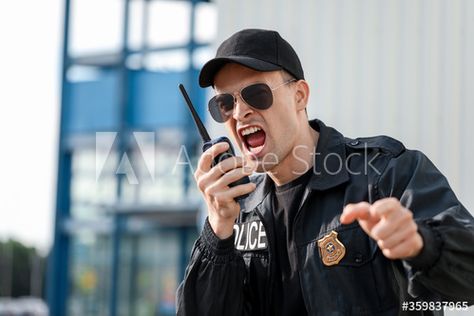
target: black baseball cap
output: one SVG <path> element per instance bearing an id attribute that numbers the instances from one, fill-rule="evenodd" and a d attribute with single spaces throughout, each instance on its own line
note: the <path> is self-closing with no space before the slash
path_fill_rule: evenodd
<path id="1" fill-rule="evenodd" d="M 304 73 L 299 59 L 296 53 L 289 43 L 281 37 L 279 33 L 273 30 L 255 29 L 244 29 L 232 35 L 221 44 L 217 50 L 216 57 L 208 61 L 201 70 L 199 76 L 199 84 L 202 88 L 214 85 L 214 78 L 218 71 L 227 63 L 236 63 L 258 71 L 266 71 L 285 70 L 297 79 L 304 79 Z"/>

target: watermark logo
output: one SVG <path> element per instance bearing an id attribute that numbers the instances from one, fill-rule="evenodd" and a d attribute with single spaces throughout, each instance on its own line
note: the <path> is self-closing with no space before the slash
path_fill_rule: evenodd
<path id="1" fill-rule="evenodd" d="M 132 132 L 128 141 L 132 144 L 133 151 L 127 151 L 121 152 L 118 158 L 118 163 L 115 168 L 115 174 L 125 176 L 129 184 L 138 184 L 143 176 L 148 178 L 153 182 L 155 179 L 155 155 L 156 151 L 155 144 L 155 132 Z M 118 147 L 118 132 L 96 132 L 95 165 L 95 169 L 96 181 L 98 181 L 103 173 L 106 165 L 110 162 L 113 150 Z"/>
<path id="2" fill-rule="evenodd" d="M 181 145 L 172 170 L 172 174 L 176 174 L 177 168 L 178 167 L 189 167 L 191 172 L 194 173 L 194 169 L 191 163 L 191 159 L 189 155 L 185 146 Z"/>
<path id="3" fill-rule="evenodd" d="M 156 158 L 157 152 L 155 132 L 137 132 L 129 133 L 126 139 L 129 151 L 119 152 L 116 148 L 120 148 L 118 132 L 96 132 L 95 170 L 96 182 L 106 172 L 121 175 L 126 178 L 129 184 L 138 184 L 144 181 L 148 181 L 154 183 L 157 172 L 156 167 Z M 366 144 L 364 149 L 347 155 L 336 152 L 325 152 L 323 156 L 312 148 L 302 145 L 297 146 L 293 148 L 290 159 L 294 160 L 290 165 L 295 169 L 290 172 L 298 176 L 303 174 L 311 168 L 315 175 L 325 174 L 329 176 L 335 176 L 343 171 L 353 175 L 366 175 L 370 172 L 374 172 L 380 176 L 381 172 L 373 165 L 381 153 L 369 151 Z M 246 174 L 250 170 L 254 170 L 258 163 L 258 172 L 271 172 L 276 175 L 274 167 L 279 165 L 282 158 L 274 153 L 270 152 L 255 161 L 238 157 L 231 161 L 221 162 L 215 167 L 219 168 L 220 174 L 224 174 L 236 168 L 243 168 Z M 167 168 L 164 172 L 168 175 L 182 174 L 181 170 L 195 175 L 195 169 L 192 163 L 194 155 L 189 153 L 185 145 L 175 144 L 173 150 L 169 151 L 166 160 Z M 198 170 L 200 174 L 205 170 Z"/>

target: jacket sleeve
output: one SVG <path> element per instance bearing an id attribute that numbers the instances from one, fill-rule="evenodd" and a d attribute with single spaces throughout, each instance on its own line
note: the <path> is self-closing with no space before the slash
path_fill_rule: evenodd
<path id="1" fill-rule="evenodd" d="M 234 235 L 224 240 L 219 239 L 214 233 L 207 219 L 206 220 L 203 231 L 193 247 L 191 258 L 186 270 L 184 280 L 180 285 L 177 292 L 177 315 L 184 316 L 228 315 L 231 316 L 243 316 L 244 301 L 244 287 L 245 267 L 243 259 L 234 248 Z"/>
<path id="2" fill-rule="evenodd" d="M 380 177 L 378 189 L 381 197 L 393 196 L 398 198 L 404 206 L 412 211 L 418 226 L 418 230 L 424 241 L 424 247 L 419 255 L 409 260 L 403 260 L 401 265 L 403 272 L 407 279 L 408 293 L 414 297 L 434 297 L 445 300 L 474 302 L 474 220 L 472 216 L 458 200 L 449 185 L 446 179 L 427 157 L 420 152 L 407 150 L 397 157 L 392 159 Z"/>

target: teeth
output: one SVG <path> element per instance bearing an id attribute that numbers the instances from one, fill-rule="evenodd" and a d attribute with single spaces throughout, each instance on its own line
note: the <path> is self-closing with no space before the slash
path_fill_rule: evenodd
<path id="1" fill-rule="evenodd" d="M 258 127 L 253 126 L 255 127 L 249 127 L 241 131 L 241 135 L 244 136 L 254 133 L 262 129 Z"/>

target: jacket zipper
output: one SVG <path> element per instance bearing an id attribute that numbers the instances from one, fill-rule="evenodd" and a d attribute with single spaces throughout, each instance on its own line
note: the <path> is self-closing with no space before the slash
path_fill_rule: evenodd
<path id="1" fill-rule="evenodd" d="M 300 283 L 300 287 L 303 299 L 308 315 L 311 315 L 310 307 L 308 303 L 307 304 L 307 300 L 303 286 L 303 278 L 301 277 L 300 268 L 300 258 L 298 248 L 298 244 L 295 238 L 293 238 L 293 239 L 296 244 L 296 257 L 298 269 L 298 275 Z M 296 215 L 294 220 L 292 224 L 292 232 L 293 236 L 295 233 L 295 227 L 301 212 L 306 203 L 308 199 L 308 197 L 311 191 L 312 190 L 308 188 L 308 185 L 307 185 L 300 204 Z"/>
<path id="2" fill-rule="evenodd" d="M 268 269 L 267 278 L 269 281 L 269 292 L 267 297 L 267 301 L 266 308 L 267 306 L 266 314 L 271 316 L 270 309 L 272 305 L 272 298 L 274 285 L 274 281 L 272 277 L 273 273 L 274 266 L 273 262 L 273 248 L 274 246 L 272 241 L 273 237 L 273 233 L 272 229 L 268 229 L 270 224 L 266 222 L 263 215 L 258 209 L 258 205 L 255 209 L 256 214 L 262 222 L 264 226 L 267 236 L 267 241 L 269 250 L 268 261 Z M 269 198 L 270 194 L 267 194 L 264 199 Z M 272 236 L 268 236 L 268 232 L 271 232 Z M 271 201 L 269 201 L 270 205 L 271 207 Z"/>

